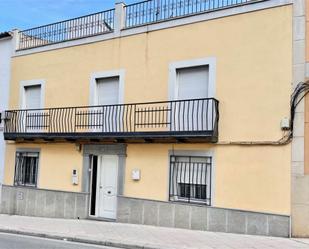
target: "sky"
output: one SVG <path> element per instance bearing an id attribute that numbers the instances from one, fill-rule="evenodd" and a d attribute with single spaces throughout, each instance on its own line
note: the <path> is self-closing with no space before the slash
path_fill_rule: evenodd
<path id="1" fill-rule="evenodd" d="M 114 8 L 115 0 L 0 0 L 0 32 L 9 31 L 15 28 L 22 30 L 51 23 L 76 17 L 101 11 L 112 8 Z M 140 0 L 123 0 L 127 4 L 138 2 Z"/>

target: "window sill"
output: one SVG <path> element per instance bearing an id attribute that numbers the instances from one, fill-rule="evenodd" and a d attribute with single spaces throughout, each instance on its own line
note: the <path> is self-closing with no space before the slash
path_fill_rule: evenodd
<path id="1" fill-rule="evenodd" d="M 15 184 L 12 186 L 16 187 L 27 188 L 37 188 L 37 186 L 35 185 L 21 185 Z"/>
<path id="2" fill-rule="evenodd" d="M 211 206 L 211 204 L 209 204 L 206 202 L 201 201 L 197 200 L 190 199 L 190 202 L 188 199 L 182 198 L 184 199 L 180 198 L 175 199 L 177 198 L 173 199 L 169 199 L 169 202 L 171 202 L 183 204 L 195 205 L 202 206 Z"/>

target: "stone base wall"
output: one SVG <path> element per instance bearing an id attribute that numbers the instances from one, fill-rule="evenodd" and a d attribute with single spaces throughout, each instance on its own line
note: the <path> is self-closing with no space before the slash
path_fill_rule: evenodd
<path id="1" fill-rule="evenodd" d="M 170 202 L 164 202 L 118 196 L 117 211 L 117 222 L 160 226 L 200 230 L 258 235 L 263 235 L 285 237 L 289 237 L 290 233 L 290 217 L 286 216 L 253 212 L 219 208 L 190 204 Z M 88 218 L 88 193 L 77 193 L 21 187 L 2 185 L 1 213 L 5 214 L 57 218 L 83 219 Z"/>
<path id="2" fill-rule="evenodd" d="M 61 191 L 47 190 L 25 187 L 19 187 L 3 185 L 2 188 L 1 213 L 4 214 L 16 215 L 33 216 L 43 217 L 64 218 L 68 218 L 73 219 L 78 218 L 83 219 L 88 217 L 88 194 L 84 193 L 65 192 Z"/>
<path id="3" fill-rule="evenodd" d="M 118 198 L 117 222 L 160 226 L 212 231 L 221 232 L 239 233 L 244 234 L 289 237 L 290 233 L 290 216 L 285 216 L 272 214 L 268 214 L 211 207 L 190 204 L 186 204 L 171 202 L 164 202 L 132 198 L 120 196 Z"/>

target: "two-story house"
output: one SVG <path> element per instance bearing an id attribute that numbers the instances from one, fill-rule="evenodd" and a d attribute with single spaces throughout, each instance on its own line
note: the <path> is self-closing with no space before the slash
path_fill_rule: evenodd
<path id="1" fill-rule="evenodd" d="M 16 51 L 12 60 L 9 109 L 5 114 L 5 136 L 6 141 L 5 172 L 1 213 L 53 217 L 102 219 L 121 222 L 238 233 L 281 236 L 290 236 L 291 198 L 291 160 L 292 148 L 288 134 L 290 111 L 290 97 L 295 74 L 293 56 L 297 43 L 293 36 L 295 10 L 290 0 L 249 1 L 245 0 L 187 0 L 159 1 L 151 0 L 129 5 L 119 3 L 112 9 L 19 32 Z"/>

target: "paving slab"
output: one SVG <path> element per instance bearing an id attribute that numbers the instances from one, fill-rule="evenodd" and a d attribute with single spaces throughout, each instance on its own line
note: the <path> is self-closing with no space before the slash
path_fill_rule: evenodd
<path id="1" fill-rule="evenodd" d="M 46 218 L 8 215 L 0 214 L 0 231 L 14 233 L 43 237 L 60 239 L 116 247 L 132 249 L 196 249 L 280 249 L 309 248 L 309 239 L 293 239 L 274 237 L 258 236 L 216 232 L 201 231 L 184 229 L 119 223 L 88 220 L 66 219 Z"/>

